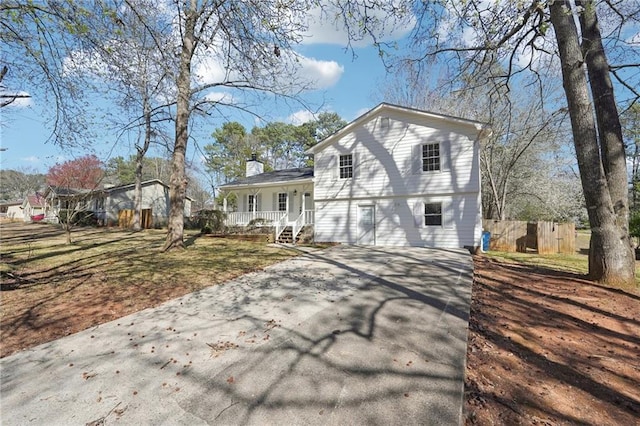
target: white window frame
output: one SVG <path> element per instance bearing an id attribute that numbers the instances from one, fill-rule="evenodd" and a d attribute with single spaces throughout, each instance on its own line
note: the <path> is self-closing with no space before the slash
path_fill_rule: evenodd
<path id="1" fill-rule="evenodd" d="M 439 141 L 434 143 L 426 143 L 421 145 L 421 168 L 422 172 L 434 172 L 441 171 L 441 149 Z"/>
<path id="2" fill-rule="evenodd" d="M 278 193 L 277 200 L 277 210 L 281 212 L 287 212 L 287 205 L 288 193 L 284 192 L 285 193 Z"/>
<path id="3" fill-rule="evenodd" d="M 354 163 L 353 154 L 340 154 L 338 157 L 338 163 L 339 175 L 340 179 L 346 179 L 353 178 Z"/>
<path id="4" fill-rule="evenodd" d="M 247 198 L 248 210 L 248 212 L 252 212 L 257 211 L 257 195 L 251 194 L 249 194 Z M 254 209 L 255 206 L 255 211 Z"/>
<path id="5" fill-rule="evenodd" d="M 424 202 L 424 227 L 433 226 L 443 227 L 444 225 L 443 202 Z M 436 218 L 438 223 L 430 223 L 430 218 L 432 219 Z M 436 211 L 431 210 L 432 207 L 437 207 Z"/>

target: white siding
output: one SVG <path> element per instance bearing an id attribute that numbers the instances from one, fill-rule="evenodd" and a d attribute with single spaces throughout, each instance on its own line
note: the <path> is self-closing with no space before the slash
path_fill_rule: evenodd
<path id="1" fill-rule="evenodd" d="M 428 197 L 396 197 L 392 198 L 328 201 L 316 201 L 315 230 L 315 241 L 320 242 L 338 242 L 346 244 L 356 244 L 358 239 L 357 209 L 361 205 L 375 205 L 376 245 L 387 246 L 409 246 L 455 248 L 479 245 L 481 235 L 479 197 L 474 194 L 463 195 Z M 443 202 L 443 226 L 424 226 L 419 219 L 420 226 L 416 226 L 416 214 L 420 220 L 423 216 L 424 209 L 415 210 L 415 206 L 425 202 Z"/>
<path id="2" fill-rule="evenodd" d="M 475 135 L 462 133 L 465 129 L 444 125 L 439 122 L 424 120 L 420 122 L 413 121 L 411 116 L 396 116 L 390 117 L 388 128 L 379 129 L 379 116 L 374 118 L 315 155 L 315 194 L 317 200 L 362 197 L 397 196 L 430 193 L 475 192 L 479 190 L 479 172 L 478 145 L 474 140 Z M 443 154 L 448 153 L 442 160 L 449 160 L 449 171 L 415 172 L 415 147 L 425 143 L 443 142 Z M 338 179 L 336 156 L 349 153 L 354 154 L 354 177 L 350 179 Z"/>
<path id="3" fill-rule="evenodd" d="M 435 119 L 420 118 L 410 112 L 387 114 L 383 109 L 379 115 L 373 117 L 315 155 L 315 200 L 316 212 L 315 239 L 320 242 L 332 241 L 353 244 L 357 243 L 357 205 L 376 204 L 376 245 L 445 247 L 479 246 L 481 230 L 480 177 L 477 132 L 469 127 Z M 446 217 L 442 227 L 416 227 L 414 205 L 420 201 L 442 201 Z M 420 160 L 416 161 L 421 144 L 440 142 L 441 171 L 423 172 Z M 337 155 L 350 153 L 354 155 L 354 178 L 339 180 Z M 381 128 L 380 117 L 389 117 L 389 127 Z"/>
<path id="4" fill-rule="evenodd" d="M 12 205 L 7 208 L 7 210 L 6 217 L 11 219 L 14 220 L 21 220 L 25 221 L 26 219 L 23 211 L 21 207 L 21 205 Z"/>

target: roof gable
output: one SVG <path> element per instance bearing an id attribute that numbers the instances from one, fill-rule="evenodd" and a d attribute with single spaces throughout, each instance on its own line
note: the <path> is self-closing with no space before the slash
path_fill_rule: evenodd
<path id="1" fill-rule="evenodd" d="M 412 108 L 395 105 L 387 103 L 382 103 L 354 120 L 341 129 L 326 138 L 314 146 L 304 152 L 311 155 L 321 151 L 344 136 L 350 133 L 355 129 L 365 124 L 377 116 L 387 113 L 398 113 L 409 114 L 421 118 L 426 118 L 439 121 L 449 124 L 454 124 L 462 127 L 466 127 L 478 133 L 487 128 L 487 124 L 477 121 Z"/>
<path id="2" fill-rule="evenodd" d="M 23 201 L 21 204 L 24 208 L 28 205 L 32 207 L 44 207 L 44 200 L 45 200 L 43 195 L 39 193 L 37 193 L 33 195 L 28 195 Z"/>

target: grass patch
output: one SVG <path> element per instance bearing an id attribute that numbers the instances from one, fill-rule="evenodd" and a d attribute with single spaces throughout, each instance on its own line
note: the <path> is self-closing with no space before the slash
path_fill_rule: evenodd
<path id="1" fill-rule="evenodd" d="M 491 251 L 484 254 L 489 258 L 509 263 L 516 263 L 528 266 L 544 268 L 559 271 L 582 275 L 588 275 L 588 256 L 584 254 L 557 254 L 541 255 L 533 253 L 505 252 Z M 636 282 L 636 287 L 640 286 L 640 262 L 636 262 L 635 272 Z"/>
<path id="2" fill-rule="evenodd" d="M 541 255 L 529 253 L 489 251 L 491 252 L 484 253 L 487 257 L 506 262 L 523 264 L 528 266 L 541 267 L 550 269 L 584 275 L 588 274 L 588 256 L 576 254 L 574 255 L 561 254 Z"/>
<path id="3" fill-rule="evenodd" d="M 212 238 L 200 238 L 194 233 L 185 235 L 186 250 L 166 252 L 160 252 L 166 235 L 165 230 L 147 230 L 135 233 L 121 230 L 78 228 L 72 234 L 73 244 L 67 246 L 64 232 L 53 226 L 17 223 L 0 225 L 0 271 L 2 287 L 2 310 L 0 314 L 0 333 L 3 343 L 1 356 L 40 343 L 146 308 L 156 306 L 170 299 L 226 281 L 297 255 L 298 251 L 269 246 L 264 242 L 257 242 Z"/>

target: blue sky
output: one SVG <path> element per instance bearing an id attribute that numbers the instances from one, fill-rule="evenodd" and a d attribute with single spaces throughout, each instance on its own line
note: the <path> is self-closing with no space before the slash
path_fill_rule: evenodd
<path id="1" fill-rule="evenodd" d="M 36 169 L 43 172 L 58 161 L 77 155 L 82 155 L 83 151 L 65 152 L 51 142 L 46 142 L 50 134 L 50 127 L 43 99 L 35 90 L 29 106 L 11 106 L 0 110 L 2 125 L 0 147 L 8 149 L 0 153 L 0 168 L 5 169 Z M 386 72 L 374 48 L 357 48 L 358 57 L 353 59 L 352 54 L 337 46 L 316 46 L 307 49 L 309 55 L 317 54 L 322 57 L 332 57 L 344 70 L 335 84 L 324 89 L 308 93 L 304 97 L 316 105 L 324 98 L 323 110 L 336 112 L 347 121 L 354 119 L 363 112 L 375 106 L 374 98 L 379 92 L 377 87 L 384 78 Z M 299 109 L 283 107 L 276 115 L 279 121 L 298 122 L 307 115 Z M 222 124 L 216 120 L 200 121 L 201 130 L 196 130 L 200 144 L 207 144 L 204 140 L 214 129 Z M 105 150 L 110 147 L 109 136 L 105 135 L 103 141 L 96 141 L 96 147 L 103 145 Z M 127 155 L 127 147 L 115 153 Z M 249 127 L 253 124 L 245 118 L 245 126 Z"/>
<path id="2" fill-rule="evenodd" d="M 303 44 L 296 48 L 296 53 L 301 55 L 304 75 L 318 82 L 319 89 L 305 93 L 302 99 L 315 107 L 322 104 L 321 110 L 336 112 L 345 120 L 350 121 L 374 106 L 381 100 L 378 88 L 386 76 L 386 71 L 376 49 L 362 42 L 356 44 L 353 51 L 346 49 L 347 38 L 343 31 L 326 24 L 312 24 Z M 0 110 L 1 134 L 0 145 L 4 151 L 0 152 L 0 168 L 40 172 L 45 173 L 53 164 L 90 152 L 85 150 L 64 151 L 48 139 L 51 133 L 50 114 L 41 93 L 35 88 L 29 92 L 32 98 Z M 299 105 L 280 103 L 269 111 L 271 120 L 299 124 L 312 117 Z M 102 135 L 93 144 L 94 152 L 103 160 L 118 155 L 128 156 L 134 152 L 126 144 L 113 150 L 113 135 Z M 200 119 L 192 134 L 201 147 L 209 142 L 211 132 L 223 124 L 222 119 Z M 249 129 L 255 124 L 251 116 L 239 117 L 230 112 L 230 116 L 240 121 Z M 399 30 L 386 39 L 400 39 L 410 28 Z M 194 159 L 198 155 L 192 142 L 188 155 Z M 163 155 L 158 152 L 149 155 Z"/>
<path id="3" fill-rule="evenodd" d="M 386 71 L 376 49 L 364 42 L 355 43 L 353 51 L 345 48 L 348 41 L 344 30 L 330 23 L 317 21 L 312 22 L 303 44 L 294 48 L 301 59 L 302 67 L 301 74 L 318 83 L 318 90 L 305 93 L 303 98 L 316 107 L 323 100 L 322 110 L 336 112 L 345 120 L 350 121 L 372 108 L 382 100 L 381 91 L 386 75 Z M 80 150 L 63 151 L 51 142 L 47 142 L 51 133 L 51 128 L 47 121 L 52 115 L 38 88 L 29 88 L 32 98 L 28 101 L 0 109 L 0 146 L 5 151 L 0 151 L 0 168 L 44 172 L 56 163 L 88 153 Z M 280 102 L 276 105 L 262 106 L 272 121 L 283 121 L 298 124 L 309 118 L 309 113 L 297 105 Z M 110 157 L 120 155 L 127 156 L 134 153 L 126 143 L 113 150 L 114 134 L 104 134 L 97 137 L 93 144 L 96 153 L 104 162 Z M 201 147 L 212 141 L 210 135 L 215 128 L 221 127 L 224 122 L 221 118 L 205 119 L 199 118 L 191 135 Z M 383 38 L 384 41 L 399 41 L 402 45 L 403 38 L 411 29 L 412 21 L 404 27 L 397 29 Z M 240 121 L 249 129 L 256 124 L 252 116 L 237 117 L 231 110 L 229 118 Z M 636 25 L 631 26 L 628 42 L 637 46 L 640 34 Z M 455 37 L 450 33 L 446 19 L 439 28 L 442 37 Z M 194 143 L 190 142 L 188 153 L 189 159 L 197 159 L 199 154 L 194 148 Z M 196 72 L 201 71 L 213 78 L 220 69 L 198 69 L 196 63 Z M 467 32 L 462 32 L 464 43 L 470 44 L 475 37 Z M 520 58 L 525 62 L 529 57 L 524 53 Z M 149 155 L 164 155 L 160 152 L 150 152 Z M 314 16 L 313 9 L 308 15 Z M 631 69 L 626 72 L 637 72 Z"/>

